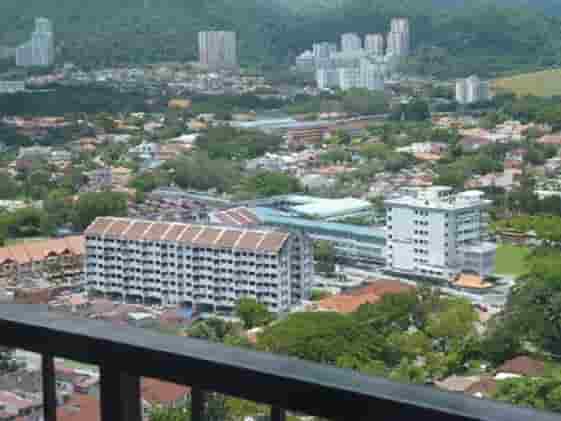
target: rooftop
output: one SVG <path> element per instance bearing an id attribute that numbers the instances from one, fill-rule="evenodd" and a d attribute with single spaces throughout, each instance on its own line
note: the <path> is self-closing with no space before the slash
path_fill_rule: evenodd
<path id="1" fill-rule="evenodd" d="M 310 200 L 305 204 L 294 206 L 291 208 L 295 213 L 315 217 L 326 218 L 355 212 L 365 210 L 372 209 L 372 206 L 370 202 L 363 200 L 351 198 L 337 199 L 329 199 L 310 197 Z"/>
<path id="2" fill-rule="evenodd" d="M 288 234 L 270 230 L 257 230 L 239 229 L 193 224 L 148 221 L 125 218 L 102 217 L 96 219 L 85 231 L 85 236 L 95 236 L 124 239 L 134 241 L 177 241 L 181 243 L 202 247 L 229 248 L 270 252 L 277 252 L 281 249 L 288 238 Z"/>
<path id="3" fill-rule="evenodd" d="M 19 264 L 25 264 L 34 261 L 41 261 L 52 255 L 61 255 L 67 252 L 77 255 L 82 255 L 85 253 L 84 238 L 81 236 L 71 236 L 58 239 L 51 239 L 43 241 L 36 241 L 0 248 L 0 264 L 13 261 Z"/>
<path id="4" fill-rule="evenodd" d="M 266 224 L 286 226 L 310 231 L 317 230 L 336 235 L 347 236 L 354 236 L 369 237 L 376 241 L 385 242 L 385 230 L 382 228 L 377 228 L 355 225 L 314 220 L 294 216 L 272 209 L 258 206 L 255 210 L 256 215 Z"/>
<path id="5" fill-rule="evenodd" d="M 527 356 L 519 356 L 505 362 L 505 363 L 496 369 L 497 373 L 509 373 L 521 375 L 526 376 L 538 377 L 543 375 L 545 371 L 545 366 L 544 362 L 533 359 Z"/>
<path id="6" fill-rule="evenodd" d="M 468 190 L 459 193 L 453 194 L 451 187 L 441 186 L 432 186 L 430 187 L 413 187 L 405 188 L 393 194 L 385 200 L 386 206 L 408 206 L 422 208 L 429 208 L 445 210 L 458 210 L 487 205 L 491 202 L 484 199 L 484 192 L 477 190 Z"/>

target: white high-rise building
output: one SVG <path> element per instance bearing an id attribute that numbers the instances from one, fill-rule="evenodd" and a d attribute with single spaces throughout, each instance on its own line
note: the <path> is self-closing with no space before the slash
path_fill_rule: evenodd
<path id="1" fill-rule="evenodd" d="M 85 278 L 89 292 L 121 300 L 134 299 L 143 302 L 153 302 L 176 305 L 190 305 L 199 309 L 220 310 L 232 310 L 242 297 L 251 297 L 267 305 L 271 312 L 287 312 L 291 306 L 309 298 L 313 271 L 313 255 L 311 242 L 306 236 L 269 229 L 253 229 L 234 227 L 149 221 L 123 218 L 99 217 L 86 229 L 86 255 Z"/>
<path id="2" fill-rule="evenodd" d="M 385 72 L 386 72 L 385 64 L 377 62 L 369 58 L 363 58 L 360 63 L 360 69 L 361 87 L 362 87 L 371 91 L 384 91 Z"/>
<path id="3" fill-rule="evenodd" d="M 28 41 L 23 44 L 19 45 L 16 49 L 16 65 L 22 67 L 26 67 L 33 66 L 33 50 L 31 41 Z"/>
<path id="4" fill-rule="evenodd" d="M 54 35 L 52 22 L 46 18 L 36 18 L 35 23 L 35 29 L 31 36 L 30 40 L 16 48 L 16 65 L 25 67 L 34 66 L 49 66 L 54 63 L 55 55 Z"/>
<path id="5" fill-rule="evenodd" d="M 387 36 L 387 54 L 398 56 L 405 56 L 409 55 L 410 49 L 410 28 L 408 19 L 404 18 L 394 18 L 391 22 L 391 26 L 390 31 Z"/>
<path id="6" fill-rule="evenodd" d="M 444 279 L 450 279 L 462 272 L 475 273 L 483 277 L 493 274 L 495 270 L 496 245 L 483 241 L 486 234 L 487 226 L 486 209 L 492 202 L 484 199 L 484 193 L 479 191 L 465 191 L 454 195 L 451 188 L 435 186 L 428 188 L 413 188 L 397 193 L 385 201 L 387 215 L 386 226 L 386 269 L 392 272 Z"/>
<path id="7" fill-rule="evenodd" d="M 355 33 L 346 33 L 341 36 L 341 47 L 343 52 L 361 50 L 362 48 L 362 41 L 360 37 Z"/>
<path id="8" fill-rule="evenodd" d="M 53 31 L 53 27 L 52 23 L 49 19 L 41 17 L 35 19 L 35 31 L 38 32 L 48 32 L 52 33 Z"/>
<path id="9" fill-rule="evenodd" d="M 490 97 L 489 86 L 487 82 L 482 82 L 475 74 L 465 79 L 460 79 L 456 81 L 455 98 L 459 104 L 470 104 L 489 100 Z"/>
<path id="10" fill-rule="evenodd" d="M 467 102 L 466 80 L 465 79 L 461 79 L 456 81 L 455 88 L 455 99 L 457 103 L 462 104 L 466 104 Z"/>
<path id="11" fill-rule="evenodd" d="M 335 88 L 339 86 L 339 78 L 337 70 L 334 68 L 320 68 L 316 70 L 316 81 L 318 89 L 326 89 Z"/>
<path id="12" fill-rule="evenodd" d="M 229 31 L 205 31 L 198 34 L 199 54 L 199 60 L 202 65 L 213 71 L 225 69 L 236 69 L 238 64 L 237 57 L 237 46 L 236 33 Z"/>
<path id="13" fill-rule="evenodd" d="M 313 53 L 314 57 L 319 58 L 329 58 L 332 54 L 337 52 L 337 46 L 335 43 L 325 42 L 321 42 L 317 43 L 313 43 Z"/>
<path id="14" fill-rule="evenodd" d="M 50 66 L 54 61 L 54 38 L 52 32 L 41 32 L 37 31 L 32 34 L 31 42 L 32 48 L 32 60 L 34 66 Z"/>
<path id="15" fill-rule="evenodd" d="M 342 67 L 337 69 L 338 75 L 339 86 L 343 91 L 348 90 L 354 88 L 362 88 L 361 80 L 360 67 Z"/>
<path id="16" fill-rule="evenodd" d="M 315 68 L 315 58 L 311 50 L 307 50 L 296 57 L 296 69 L 301 72 L 305 72 L 307 73 L 314 72 Z"/>
<path id="17" fill-rule="evenodd" d="M 384 55 L 384 36 L 381 34 L 366 34 L 364 42 L 364 48 L 368 53 L 373 54 L 379 56 Z"/>
<path id="18" fill-rule="evenodd" d="M 325 42 L 321 42 L 319 43 L 314 43 L 312 53 L 314 57 L 314 63 L 315 69 L 328 68 L 332 67 L 333 64 L 332 59 L 332 55 L 337 54 L 337 45 L 333 43 Z"/>

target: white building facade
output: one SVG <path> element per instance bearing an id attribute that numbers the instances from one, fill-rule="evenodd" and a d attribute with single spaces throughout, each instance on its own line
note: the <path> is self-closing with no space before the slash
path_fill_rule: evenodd
<path id="1" fill-rule="evenodd" d="M 460 79 L 456 81 L 456 91 L 455 100 L 460 104 L 471 104 L 489 100 L 491 97 L 488 83 L 480 80 L 475 74 L 465 79 Z"/>
<path id="2" fill-rule="evenodd" d="M 382 34 L 366 34 L 364 42 L 364 49 L 369 53 L 378 56 L 384 55 L 385 49 L 384 51 L 385 46 L 384 37 Z"/>
<path id="3" fill-rule="evenodd" d="M 333 68 L 329 69 L 330 68 L 321 68 L 316 70 L 316 81 L 318 89 L 328 89 L 335 88 L 339 86 L 339 79 L 337 70 Z"/>
<path id="4" fill-rule="evenodd" d="M 405 18 L 395 18 L 391 20 L 390 31 L 387 36 L 387 52 L 388 54 L 402 57 L 410 54 L 410 42 L 411 44 L 409 21 Z"/>
<path id="5" fill-rule="evenodd" d="M 343 52 L 361 50 L 362 48 L 362 41 L 360 37 L 355 33 L 346 33 L 341 36 L 341 49 Z"/>
<path id="6" fill-rule="evenodd" d="M 251 229 L 150 221 L 108 217 L 96 219 L 86 231 L 86 281 L 89 292 L 117 299 L 133 299 L 138 301 L 177 305 L 190 305 L 198 309 L 207 308 L 214 310 L 232 310 L 240 298 L 251 297 L 267 305 L 271 312 L 287 312 L 291 306 L 309 298 L 313 272 L 313 254 L 311 244 L 304 236 L 267 229 Z"/>
<path id="7" fill-rule="evenodd" d="M 387 213 L 386 228 L 386 269 L 391 272 L 449 280 L 461 272 L 475 273 L 482 277 L 489 276 L 495 272 L 496 245 L 484 241 L 487 228 L 487 220 L 486 209 L 491 202 L 483 198 L 484 193 L 477 191 L 467 191 L 452 195 L 452 188 L 436 186 L 424 189 L 411 189 L 396 194 L 384 201 Z"/>
<path id="8" fill-rule="evenodd" d="M 30 40 L 16 48 L 16 65 L 24 67 L 37 66 L 50 66 L 54 63 L 55 57 L 55 51 L 53 27 L 52 23 L 49 19 L 43 18 L 37 18 L 35 21 L 35 29 L 31 36 Z"/>
<path id="9" fill-rule="evenodd" d="M 0 94 L 6 94 L 6 93 L 10 94 L 24 91 L 25 89 L 25 81 L 1 81 L 0 79 Z"/>
<path id="10" fill-rule="evenodd" d="M 237 55 L 237 42 L 236 33 L 231 31 L 204 31 L 198 33 L 199 56 L 199 60 L 202 65 L 213 71 L 225 69 L 236 69 L 238 64 Z"/>
<path id="11" fill-rule="evenodd" d="M 337 69 L 338 76 L 339 82 L 339 86 L 343 91 L 355 88 L 361 88 L 361 76 L 359 67 L 343 67 Z"/>

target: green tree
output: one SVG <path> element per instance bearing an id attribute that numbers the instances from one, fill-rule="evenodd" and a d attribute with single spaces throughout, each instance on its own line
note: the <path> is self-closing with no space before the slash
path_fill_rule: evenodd
<path id="1" fill-rule="evenodd" d="M 235 311 L 237 316 L 242 320 L 243 324 L 246 329 L 251 329 L 258 326 L 263 326 L 271 321 L 272 317 L 265 304 L 260 303 L 252 298 L 241 298 L 237 304 Z"/>
<path id="2" fill-rule="evenodd" d="M 181 187 L 188 189 L 207 190 L 212 188 L 220 192 L 230 191 L 232 187 L 238 184 L 241 178 L 239 166 L 231 161 L 220 159 L 211 160 L 206 153 L 196 153 L 189 156 L 181 157 L 169 164 L 173 174 L 173 181 Z"/>
<path id="3" fill-rule="evenodd" d="M 317 270 L 322 273 L 332 274 L 335 271 L 336 255 L 334 244 L 330 242 L 325 240 L 321 240 L 314 243 L 314 259 L 317 264 Z"/>
<path id="4" fill-rule="evenodd" d="M 0 183 L 0 200 L 15 199 L 19 195 L 21 190 L 20 185 L 12 177 L 7 175 L 2 175 L 2 183 Z"/>
<path id="5" fill-rule="evenodd" d="M 127 216 L 128 204 L 126 194 L 113 192 L 96 192 L 94 193 L 86 193 L 81 195 L 75 205 L 73 224 L 80 229 L 85 229 L 88 225 L 92 223 L 95 218 L 101 216 Z"/>
<path id="6" fill-rule="evenodd" d="M 302 191 L 302 187 L 298 178 L 283 173 L 263 171 L 251 176 L 244 178 L 241 183 L 241 191 L 247 195 L 254 197 L 267 197 L 279 195 L 283 195 Z"/>

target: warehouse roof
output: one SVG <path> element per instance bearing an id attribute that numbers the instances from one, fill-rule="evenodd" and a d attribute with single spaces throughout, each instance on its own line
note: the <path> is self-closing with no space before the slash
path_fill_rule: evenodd
<path id="1" fill-rule="evenodd" d="M 385 243 L 385 232 L 384 228 L 362 226 L 342 223 L 326 222 L 298 217 L 292 216 L 270 208 L 260 207 L 255 207 L 255 214 L 261 219 L 264 224 L 278 225 L 310 232 L 314 232 L 343 237 L 356 237 L 369 238 L 378 243 Z"/>
<path id="2" fill-rule="evenodd" d="M 371 209 L 373 205 L 368 201 L 352 198 L 336 199 L 312 198 L 307 203 L 291 207 L 294 212 L 302 215 L 322 218 L 326 218 L 348 214 L 351 214 L 359 211 Z"/>

